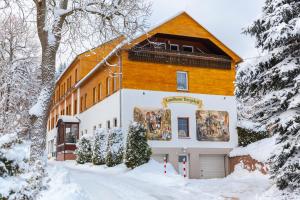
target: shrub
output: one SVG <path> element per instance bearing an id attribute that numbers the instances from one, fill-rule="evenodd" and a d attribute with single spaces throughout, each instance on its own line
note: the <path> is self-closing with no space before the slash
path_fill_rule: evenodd
<path id="1" fill-rule="evenodd" d="M 265 131 L 256 132 L 252 130 L 247 129 L 239 127 L 237 127 L 238 136 L 238 140 L 239 146 L 247 146 L 247 145 L 260 140 L 265 138 L 269 137 L 268 133 Z"/>
<path id="2" fill-rule="evenodd" d="M 91 162 L 92 160 L 92 144 L 90 136 L 85 136 L 84 134 L 79 140 L 76 145 L 77 149 L 75 150 L 76 158 L 76 162 L 80 164 L 85 164 L 83 163 Z"/>
<path id="3" fill-rule="evenodd" d="M 148 144 L 147 141 L 146 129 L 143 125 L 135 122 L 133 122 L 129 127 L 126 144 L 125 159 L 125 163 L 128 168 L 132 168 L 132 169 L 141 165 L 148 162 L 150 159 L 151 153 L 151 149 Z"/>
<path id="4" fill-rule="evenodd" d="M 122 130 L 119 128 L 113 128 L 113 129 L 109 131 L 108 141 L 107 146 L 106 165 L 109 167 L 112 167 L 122 163 L 123 159 L 124 143 L 124 138 Z"/>
<path id="5" fill-rule="evenodd" d="M 105 161 L 107 146 L 107 131 L 106 133 L 105 129 L 97 129 L 95 135 L 94 134 L 93 146 L 93 150 L 92 161 L 94 165 L 101 165 L 106 163 Z"/>

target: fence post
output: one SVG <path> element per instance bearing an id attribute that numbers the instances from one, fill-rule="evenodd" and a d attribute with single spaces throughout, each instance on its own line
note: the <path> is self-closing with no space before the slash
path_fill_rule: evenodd
<path id="1" fill-rule="evenodd" d="M 167 171 L 166 173 L 166 167 L 167 161 L 166 157 L 164 157 L 164 173 L 166 176 Z"/>

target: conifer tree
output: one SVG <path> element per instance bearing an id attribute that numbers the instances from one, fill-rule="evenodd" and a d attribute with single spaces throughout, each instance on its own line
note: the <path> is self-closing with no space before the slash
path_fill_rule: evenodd
<path id="1" fill-rule="evenodd" d="M 97 129 L 95 133 L 93 143 L 94 141 L 93 148 L 93 152 L 92 161 L 94 165 L 100 165 L 105 164 L 105 160 L 107 147 L 107 132 L 103 129 Z"/>
<path id="2" fill-rule="evenodd" d="M 123 162 L 124 144 L 124 138 L 122 130 L 119 128 L 114 128 L 109 131 L 109 133 L 107 147 L 106 162 L 106 164 L 108 167 L 112 167 L 122 163 Z"/>
<path id="3" fill-rule="evenodd" d="M 128 133 L 127 138 L 126 144 L 125 159 L 125 163 L 128 168 L 132 168 L 132 169 L 146 163 L 150 160 L 151 153 L 151 149 L 148 144 L 147 141 L 146 129 L 143 125 L 136 122 L 134 122 L 130 124 Z"/>
<path id="4" fill-rule="evenodd" d="M 272 135 L 278 135 L 277 144 L 277 150 L 270 159 L 271 167 L 270 171 L 272 179 L 276 182 L 278 189 L 292 191 L 300 188 L 300 93 L 300 0 L 266 0 L 262 16 L 247 28 L 245 32 L 256 38 L 258 48 L 262 49 L 264 55 L 239 69 L 237 75 L 237 85 L 236 94 L 243 108 L 247 108 L 244 116 L 254 124 L 264 127 Z"/>
<path id="5" fill-rule="evenodd" d="M 77 149 L 75 150 L 76 158 L 76 162 L 80 164 L 82 164 L 87 163 L 92 161 L 92 144 L 91 140 L 89 136 L 83 135 L 79 140 L 76 145 Z"/>

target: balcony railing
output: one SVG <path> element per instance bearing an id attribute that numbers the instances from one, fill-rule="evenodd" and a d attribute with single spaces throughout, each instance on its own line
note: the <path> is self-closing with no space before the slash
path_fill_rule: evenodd
<path id="1" fill-rule="evenodd" d="M 231 69 L 231 59 L 225 56 L 220 55 L 208 54 L 197 52 L 178 51 L 174 51 L 166 49 L 161 49 L 146 47 L 135 47 L 129 50 L 129 59 L 136 61 L 142 61 L 156 63 L 173 64 L 175 65 L 194 66 L 224 69 Z"/>

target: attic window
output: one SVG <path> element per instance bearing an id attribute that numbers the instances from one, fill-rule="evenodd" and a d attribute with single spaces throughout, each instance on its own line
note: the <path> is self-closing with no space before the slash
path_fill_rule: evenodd
<path id="1" fill-rule="evenodd" d="M 191 46 L 183 45 L 182 48 L 183 51 L 188 52 L 193 52 L 194 48 L 193 50 L 193 46 Z"/>
<path id="2" fill-rule="evenodd" d="M 166 49 L 166 43 L 158 42 L 153 42 L 153 45 L 155 49 Z"/>
<path id="3" fill-rule="evenodd" d="M 179 51 L 179 45 L 177 44 L 170 44 L 170 50 L 173 51 Z"/>

